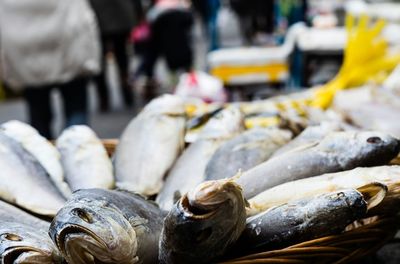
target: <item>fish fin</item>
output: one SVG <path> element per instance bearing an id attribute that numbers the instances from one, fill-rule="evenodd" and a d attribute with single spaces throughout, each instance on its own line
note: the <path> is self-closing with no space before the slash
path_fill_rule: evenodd
<path id="1" fill-rule="evenodd" d="M 388 191 L 388 187 L 384 184 L 379 182 L 373 182 L 358 188 L 357 189 L 363 196 L 365 200 L 367 203 L 367 209 L 368 211 L 373 208 L 380 204 L 385 197 Z"/>

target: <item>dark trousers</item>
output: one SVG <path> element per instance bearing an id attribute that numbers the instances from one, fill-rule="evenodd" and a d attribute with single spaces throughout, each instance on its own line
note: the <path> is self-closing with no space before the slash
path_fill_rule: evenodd
<path id="1" fill-rule="evenodd" d="M 100 101 L 100 108 L 105 111 L 109 109 L 109 94 L 107 85 L 106 74 L 106 70 L 107 54 L 111 47 L 118 67 L 120 80 L 121 90 L 123 97 L 124 101 L 127 106 L 131 106 L 133 102 L 133 93 L 131 88 L 128 83 L 129 69 L 129 63 L 127 51 L 127 45 L 128 33 L 121 33 L 112 35 L 102 36 L 102 68 L 101 72 L 95 79 Z"/>
<path id="2" fill-rule="evenodd" d="M 81 124 L 88 124 L 87 93 L 87 87 L 88 81 L 85 77 L 80 79 L 76 79 L 67 83 L 57 86 L 60 90 L 64 105 L 64 111 L 66 123 L 64 127 Z M 50 99 L 51 91 L 56 85 L 52 86 L 34 87 L 27 87 L 25 90 L 24 95 L 27 102 L 29 113 L 29 117 L 31 125 L 38 130 L 41 135 L 49 139 L 52 138 L 51 128 L 52 116 L 51 103 Z"/>

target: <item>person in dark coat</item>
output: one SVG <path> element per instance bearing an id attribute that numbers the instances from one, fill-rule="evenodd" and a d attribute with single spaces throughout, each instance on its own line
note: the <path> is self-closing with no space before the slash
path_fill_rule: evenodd
<path id="1" fill-rule="evenodd" d="M 126 106 L 132 106 L 133 102 L 133 92 L 132 88 L 129 84 L 128 78 L 129 64 L 129 58 L 127 50 L 127 44 L 130 32 L 135 24 L 135 13 L 140 6 L 140 0 L 90 0 L 92 6 L 96 15 L 100 29 L 102 46 L 102 71 L 95 79 L 100 99 L 100 107 L 101 111 L 107 111 L 109 108 L 109 99 L 106 78 L 105 65 L 106 67 L 106 56 L 108 52 L 112 50 L 119 69 L 119 73 L 121 89 L 124 101 Z"/>

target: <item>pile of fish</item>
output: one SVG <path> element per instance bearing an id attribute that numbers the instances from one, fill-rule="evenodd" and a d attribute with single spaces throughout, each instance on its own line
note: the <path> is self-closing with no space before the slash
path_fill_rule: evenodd
<path id="1" fill-rule="evenodd" d="M 216 111 L 198 134 L 196 141 L 188 145 L 184 140 L 188 121 L 185 114 L 185 102 L 178 96 L 164 95 L 150 102 L 126 127 L 111 159 L 95 133 L 88 126 L 73 126 L 64 130 L 54 144 L 48 141 L 30 126 L 18 121 L 10 121 L 0 125 L 0 263 L 118 263 L 122 264 L 145 263 L 207 263 L 224 261 L 251 253 L 281 248 L 312 239 L 345 232 L 364 219 L 396 215 L 400 209 L 400 166 L 388 165 L 400 152 L 400 141 L 386 132 L 362 130 L 341 122 L 324 122 L 308 127 L 295 137 L 295 131 L 282 127 L 245 129 L 244 115 L 239 107 L 232 106 Z"/>

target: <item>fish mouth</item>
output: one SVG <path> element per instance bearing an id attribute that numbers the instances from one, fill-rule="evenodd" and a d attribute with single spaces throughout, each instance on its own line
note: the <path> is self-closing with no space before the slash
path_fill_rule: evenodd
<path id="1" fill-rule="evenodd" d="M 64 227 L 57 237 L 56 242 L 57 246 L 59 249 L 69 262 L 74 263 L 104 263 L 98 259 L 98 255 L 94 256 L 91 251 L 93 250 L 97 253 L 104 252 L 108 252 L 108 247 L 106 243 L 97 235 L 89 229 L 82 226 L 73 224 L 70 224 Z M 91 245 L 85 247 L 83 243 L 79 243 L 79 237 L 86 237 L 87 245 Z"/>
<path id="2" fill-rule="evenodd" d="M 197 207 L 192 205 L 186 193 L 181 199 L 178 204 L 179 209 L 184 213 L 186 217 L 199 220 L 211 218 L 214 214 L 216 214 L 217 210 L 208 211 L 202 208 Z"/>
<path id="3" fill-rule="evenodd" d="M 33 247 L 25 246 L 21 246 L 19 247 L 14 247 L 5 251 L 2 255 L 1 257 L 2 259 L 2 263 L 6 264 L 29 263 L 35 264 L 36 263 L 53 263 L 52 253 L 44 251 Z"/>
<path id="4" fill-rule="evenodd" d="M 241 192 L 241 188 L 235 183 L 230 179 L 224 179 L 222 180 L 210 181 L 204 182 L 200 184 L 195 188 L 182 197 L 179 203 L 180 209 L 184 212 L 186 216 L 191 217 L 197 219 L 203 219 L 208 218 L 212 216 L 218 212 L 220 207 L 234 200 L 235 193 Z"/>

